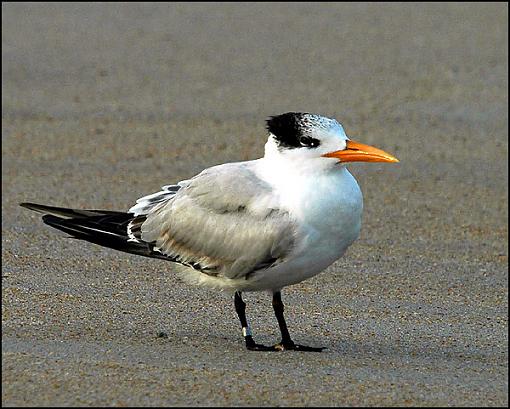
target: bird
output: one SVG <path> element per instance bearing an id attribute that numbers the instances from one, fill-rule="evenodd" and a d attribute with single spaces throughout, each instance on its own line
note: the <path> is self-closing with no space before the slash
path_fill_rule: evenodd
<path id="1" fill-rule="evenodd" d="M 139 198 L 127 211 L 75 209 L 24 202 L 19 205 L 43 214 L 44 223 L 77 239 L 136 255 L 166 260 L 173 263 L 175 273 L 188 283 L 228 291 L 233 295 L 234 306 L 239 319 L 246 349 L 252 351 L 288 351 L 321 352 L 325 347 L 313 347 L 295 343 L 291 337 L 286 323 L 281 292 L 284 287 L 294 285 L 318 274 L 341 257 L 360 234 L 363 205 L 362 192 L 356 180 L 345 165 L 352 162 L 400 162 L 397 158 L 380 149 L 351 140 L 336 119 L 306 112 L 288 112 L 266 118 L 267 139 L 263 157 L 254 160 L 225 163 L 207 168 L 190 179 L 163 186 L 160 191 Z M 246 316 L 246 304 L 242 298 L 243 292 L 266 291 L 272 294 L 272 304 L 281 334 L 281 341 L 271 346 L 256 343 Z"/>

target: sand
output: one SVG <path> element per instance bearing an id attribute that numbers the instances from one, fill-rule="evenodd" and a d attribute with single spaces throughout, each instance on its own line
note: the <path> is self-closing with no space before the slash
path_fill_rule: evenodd
<path id="1" fill-rule="evenodd" d="M 30 4 L 2 3 L 2 405 L 10 406 L 258 405 L 263 406 L 499 406 L 508 405 L 508 4 L 214 4 Z M 211 164 L 261 157 L 266 137 L 264 123 L 267 116 L 294 110 L 334 115 L 353 139 L 375 145 L 399 157 L 400 164 L 356 164 L 349 167 L 363 188 L 365 209 L 361 237 L 340 260 L 318 276 L 283 291 L 287 320 L 295 342 L 328 347 L 323 353 L 257 353 L 245 351 L 230 295 L 185 285 L 174 273 L 171 263 L 139 258 L 70 239 L 43 224 L 38 215 L 17 205 L 24 201 L 75 207 L 127 210 L 138 197 L 158 190 L 160 186 L 191 177 Z M 275 343 L 280 335 L 267 293 L 247 294 L 248 315 L 258 342 Z"/>

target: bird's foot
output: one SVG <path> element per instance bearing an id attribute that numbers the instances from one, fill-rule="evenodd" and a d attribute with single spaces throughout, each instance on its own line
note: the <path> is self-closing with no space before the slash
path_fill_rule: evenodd
<path id="1" fill-rule="evenodd" d="M 274 351 L 275 349 L 271 346 L 267 346 L 260 344 L 255 343 L 255 342 L 251 336 L 246 336 L 245 339 L 246 344 L 246 348 L 251 351 Z"/>
<path id="2" fill-rule="evenodd" d="M 254 343 L 256 344 L 246 346 L 248 350 L 253 351 L 275 351 L 274 347 L 272 346 L 267 346 L 262 344 L 258 344 Z"/>
<path id="3" fill-rule="evenodd" d="M 262 344 L 258 344 L 253 341 L 253 339 L 249 339 L 251 340 L 246 340 L 246 348 L 251 351 L 277 351 L 277 352 L 294 350 L 292 351 L 311 352 L 320 352 L 327 348 L 324 347 L 311 347 L 294 343 L 293 341 L 288 342 L 281 342 L 277 344 L 271 346 L 267 346 Z"/>
<path id="4" fill-rule="evenodd" d="M 295 344 L 292 340 L 290 341 L 282 341 L 279 343 L 273 346 L 274 351 L 281 351 L 290 350 L 306 352 L 322 352 L 327 347 L 311 347 L 303 345 L 297 344 Z"/>

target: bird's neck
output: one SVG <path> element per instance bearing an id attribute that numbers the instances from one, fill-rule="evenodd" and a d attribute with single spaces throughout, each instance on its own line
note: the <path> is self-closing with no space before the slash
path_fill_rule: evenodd
<path id="1" fill-rule="evenodd" d="M 356 181 L 344 165 L 326 160 L 320 157 L 311 157 L 305 158 L 301 155 L 292 156 L 278 151 L 274 151 L 272 145 L 266 146 L 266 155 L 261 159 L 255 162 L 257 176 L 272 186 L 274 195 L 280 208 L 288 210 L 296 218 L 306 224 L 312 226 L 321 231 L 331 231 L 335 236 L 341 228 L 348 232 L 350 243 L 359 231 L 359 221 L 361 217 L 362 201 L 361 191 Z M 341 223 L 332 227 L 327 226 L 334 220 L 344 220 L 347 225 Z M 341 233 L 343 238 L 345 233 Z"/>

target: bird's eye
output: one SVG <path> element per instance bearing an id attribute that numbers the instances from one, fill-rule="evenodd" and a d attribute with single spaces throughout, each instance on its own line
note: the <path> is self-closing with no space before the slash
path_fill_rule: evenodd
<path id="1" fill-rule="evenodd" d="M 319 140 L 314 138 L 308 137 L 302 137 L 301 136 L 300 141 L 301 146 L 313 148 L 319 146 L 320 144 Z"/>

